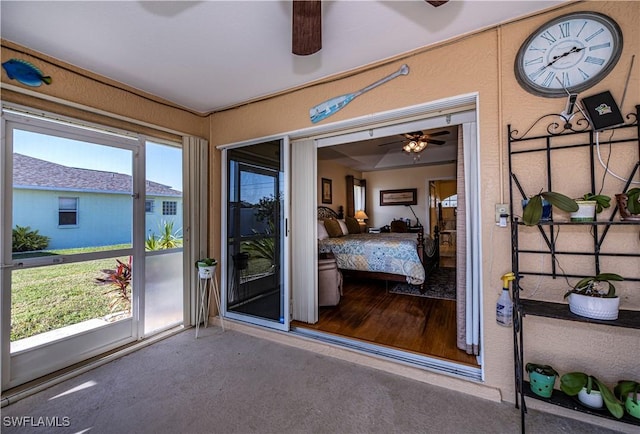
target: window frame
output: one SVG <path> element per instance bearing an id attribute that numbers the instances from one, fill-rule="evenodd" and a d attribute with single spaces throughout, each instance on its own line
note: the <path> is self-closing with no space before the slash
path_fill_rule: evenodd
<path id="1" fill-rule="evenodd" d="M 79 226 L 79 197 L 58 196 L 58 228 L 73 228 Z M 63 212 L 67 215 L 74 214 L 75 216 L 74 223 L 70 223 L 66 224 L 61 222 Z M 62 208 L 62 200 L 73 200 L 75 204 L 75 208 Z"/>

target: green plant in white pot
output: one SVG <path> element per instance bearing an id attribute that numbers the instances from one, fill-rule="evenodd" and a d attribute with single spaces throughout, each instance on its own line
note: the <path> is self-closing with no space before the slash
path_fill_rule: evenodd
<path id="1" fill-rule="evenodd" d="M 554 206 L 566 212 L 575 212 L 579 209 L 576 201 L 560 193 L 548 191 L 546 192 L 541 192 L 531 197 L 527 200 L 523 201 L 523 215 L 522 220 L 525 225 L 531 226 L 536 225 L 542 220 L 549 220 L 550 216 L 551 206 Z"/>
<path id="2" fill-rule="evenodd" d="M 198 269 L 199 277 L 205 279 L 210 278 L 214 275 L 217 264 L 217 260 L 212 258 L 208 258 L 199 259 L 196 263 L 196 268 Z"/>
<path id="3" fill-rule="evenodd" d="M 604 320 L 614 320 L 618 318 L 619 304 L 620 300 L 616 293 L 616 289 L 611 281 L 624 281 L 623 277 L 614 273 L 601 273 L 595 276 L 586 277 L 582 279 L 571 289 L 565 293 L 564 298 L 568 298 L 570 310 L 573 313 L 588 318 Z"/>
<path id="4" fill-rule="evenodd" d="M 610 207 L 611 197 L 601 194 L 587 193 L 580 198 L 575 199 L 575 201 L 578 206 L 578 210 L 571 213 L 571 221 L 577 222 L 584 221 L 593 221 L 596 214 L 600 213 L 605 209 Z"/>
<path id="5" fill-rule="evenodd" d="M 588 407 L 597 409 L 605 406 L 613 416 L 619 419 L 624 415 L 624 410 L 621 402 L 617 399 L 612 391 L 603 383 L 593 376 L 580 372 L 572 372 L 563 375 L 560 379 L 560 384 L 561 390 L 570 396 L 578 396 L 579 401 Z"/>

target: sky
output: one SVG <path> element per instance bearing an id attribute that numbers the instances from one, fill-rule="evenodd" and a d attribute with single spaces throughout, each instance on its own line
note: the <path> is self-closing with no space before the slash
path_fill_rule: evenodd
<path id="1" fill-rule="evenodd" d="M 124 149 L 84 142 L 21 130 L 14 130 L 13 152 L 67 166 L 88 169 L 120 173 L 130 175 L 132 174 L 132 151 Z M 146 155 L 147 160 L 146 169 L 146 179 L 152 181 L 167 185 L 176 190 L 182 191 L 182 153 L 181 149 L 155 143 L 147 142 Z"/>

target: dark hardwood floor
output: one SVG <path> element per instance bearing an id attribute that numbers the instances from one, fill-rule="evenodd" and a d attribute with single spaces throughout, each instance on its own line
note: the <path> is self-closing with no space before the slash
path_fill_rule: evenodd
<path id="1" fill-rule="evenodd" d="M 303 328 L 307 328 L 374 343 L 381 345 L 477 367 L 476 358 L 456 348 L 456 301 L 446 300 L 388 293 L 384 281 L 368 280 L 353 281 L 345 279 L 343 290 L 344 294 L 338 306 L 320 308 L 318 324 L 310 324 L 294 321 L 292 325 Z M 390 282 L 389 287 L 395 284 Z"/>

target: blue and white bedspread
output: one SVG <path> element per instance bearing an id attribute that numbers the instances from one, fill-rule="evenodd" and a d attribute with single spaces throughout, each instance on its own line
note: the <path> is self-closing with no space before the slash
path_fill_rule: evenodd
<path id="1" fill-rule="evenodd" d="M 318 240 L 319 253 L 334 253 L 338 268 L 343 269 L 388 273 L 406 276 L 406 282 L 417 286 L 425 281 L 425 271 L 417 253 L 417 233 L 381 233 L 379 234 L 354 234 Z M 429 242 L 429 238 L 425 237 L 425 242 Z"/>

